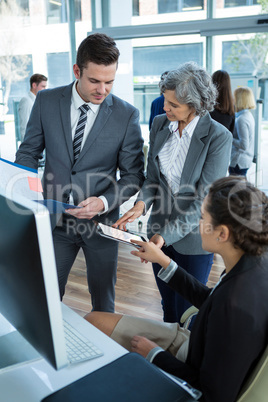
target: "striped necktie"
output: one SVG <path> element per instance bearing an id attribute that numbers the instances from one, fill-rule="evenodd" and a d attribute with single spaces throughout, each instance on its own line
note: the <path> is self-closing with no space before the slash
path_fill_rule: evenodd
<path id="1" fill-rule="evenodd" d="M 90 107 L 86 104 L 81 105 L 79 108 L 81 112 L 76 129 L 73 142 L 74 159 L 74 163 L 77 160 L 81 149 L 82 139 L 83 141 L 83 136 L 87 119 L 87 113 Z"/>

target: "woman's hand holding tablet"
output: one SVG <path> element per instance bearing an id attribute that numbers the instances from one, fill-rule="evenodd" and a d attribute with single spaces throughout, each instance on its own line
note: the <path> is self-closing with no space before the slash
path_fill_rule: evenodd
<path id="1" fill-rule="evenodd" d="M 96 221 L 94 221 L 98 233 L 102 236 L 120 242 L 136 247 L 140 247 L 140 245 L 136 245 L 135 241 L 143 242 L 147 242 L 145 238 L 136 234 L 115 228 Z"/>

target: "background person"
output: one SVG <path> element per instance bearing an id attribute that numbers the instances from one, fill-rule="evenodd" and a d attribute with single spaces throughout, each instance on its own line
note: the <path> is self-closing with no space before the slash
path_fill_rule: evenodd
<path id="1" fill-rule="evenodd" d="M 33 74 L 30 78 L 30 90 L 27 95 L 21 98 L 18 109 L 19 115 L 20 131 L 21 137 L 21 141 L 23 141 L 25 134 L 26 128 L 32 109 L 34 103 L 38 92 L 47 88 L 47 77 L 41 74 Z"/>
<path id="2" fill-rule="evenodd" d="M 235 126 L 229 171 L 230 175 L 241 175 L 246 176 L 248 170 L 253 162 L 254 150 L 255 126 L 255 120 L 250 110 L 256 108 L 256 105 L 253 93 L 251 89 L 247 87 L 238 87 L 234 92 L 236 116 L 235 119 Z"/>
<path id="3" fill-rule="evenodd" d="M 212 118 L 222 124 L 223 124 L 232 134 L 234 130 L 235 120 L 234 101 L 232 92 L 231 87 L 231 82 L 229 74 L 224 70 L 216 70 L 212 76 L 212 80 L 218 91 L 218 94 L 214 110 L 210 114 Z"/>
<path id="4" fill-rule="evenodd" d="M 201 400 L 208 402 L 234 402 L 246 378 L 250 374 L 267 345 L 268 333 L 268 257 L 267 253 L 268 237 L 268 199 L 266 195 L 242 178 L 229 176 L 218 180 L 211 187 L 203 203 L 200 227 L 203 248 L 209 252 L 219 253 L 222 257 L 226 268 L 220 280 L 213 289 L 207 288 L 174 262 L 152 243 L 139 243 L 143 248 L 131 253 L 138 257 L 153 262 L 157 262 L 163 267 L 159 273 L 159 277 L 175 290 L 179 292 L 198 308 L 199 312 L 193 325 L 189 340 L 189 348 L 185 363 L 180 359 L 180 351 L 185 345 L 185 332 L 177 325 L 116 314 L 94 312 L 86 316 L 86 319 L 131 351 L 140 354 L 162 369 L 188 382 L 203 393 Z"/>
<path id="5" fill-rule="evenodd" d="M 165 113 L 164 108 L 164 97 L 162 93 L 161 93 L 159 97 L 158 97 L 152 101 L 150 114 L 149 123 L 149 130 L 151 129 L 152 123 L 155 116 L 161 114 Z M 168 71 L 167 71 L 163 73 L 162 74 L 160 78 L 160 82 L 163 81 L 163 80 L 168 73 Z"/>
<path id="6" fill-rule="evenodd" d="M 68 209 L 53 231 L 53 238 L 61 298 L 63 296 L 69 273 L 80 248 L 83 249 L 87 266 L 87 278 L 93 309 L 101 311 L 114 311 L 114 303 L 118 247 L 118 243 L 101 237 L 95 233 L 92 217 L 104 223 L 114 222 L 119 217 L 119 205 L 137 192 L 144 180 L 143 142 L 139 122 L 139 113 L 137 109 L 110 93 L 112 89 L 118 64 L 119 52 L 113 39 L 103 34 L 96 33 L 83 40 L 78 49 L 76 63 L 73 68 L 76 80 L 71 85 L 39 92 L 27 127 L 25 138 L 16 155 L 16 163 L 33 168 L 37 168 L 39 154 L 46 148 L 46 160 L 43 180 L 44 198 L 77 204 L 82 208 L 74 210 Z M 120 172 L 120 177 L 117 181 L 117 168 Z"/>
<path id="7" fill-rule="evenodd" d="M 148 238 L 160 248 L 179 265 L 206 285 L 213 261 L 213 254 L 203 250 L 199 230 L 200 206 L 208 190 L 208 186 L 215 180 L 226 175 L 229 163 L 232 139 L 232 135 L 225 127 L 211 119 L 208 112 L 213 109 L 217 94 L 216 89 L 212 82 L 211 77 L 203 68 L 192 62 L 183 64 L 177 69 L 169 72 L 160 84 L 160 89 L 163 93 L 165 100 L 164 108 L 166 115 L 155 116 L 150 134 L 150 145 L 148 157 L 147 177 L 138 196 L 136 204 L 114 224 L 124 229 L 127 223 L 135 220 L 152 208 L 147 227 Z M 159 264 L 153 262 L 153 269 L 161 296 L 165 322 L 179 322 L 181 315 L 189 306 L 189 302 L 170 288 L 156 276 L 161 268 Z"/>

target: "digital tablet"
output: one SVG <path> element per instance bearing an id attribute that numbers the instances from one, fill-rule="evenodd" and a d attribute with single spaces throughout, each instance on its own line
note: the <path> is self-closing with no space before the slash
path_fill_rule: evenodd
<path id="1" fill-rule="evenodd" d="M 131 240 L 146 241 L 144 237 L 122 230 L 94 221 L 95 224 L 97 229 L 97 233 L 104 237 L 109 238 L 116 241 L 131 245 L 135 247 L 141 247 L 136 244 L 131 242 Z"/>

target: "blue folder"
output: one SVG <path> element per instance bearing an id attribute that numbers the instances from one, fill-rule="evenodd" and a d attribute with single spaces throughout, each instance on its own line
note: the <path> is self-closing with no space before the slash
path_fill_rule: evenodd
<path id="1" fill-rule="evenodd" d="M 64 213 L 66 209 L 82 208 L 77 206 L 69 204 L 54 200 L 50 199 L 45 199 L 41 200 L 34 200 L 47 207 L 50 213 L 53 214 Z"/>

